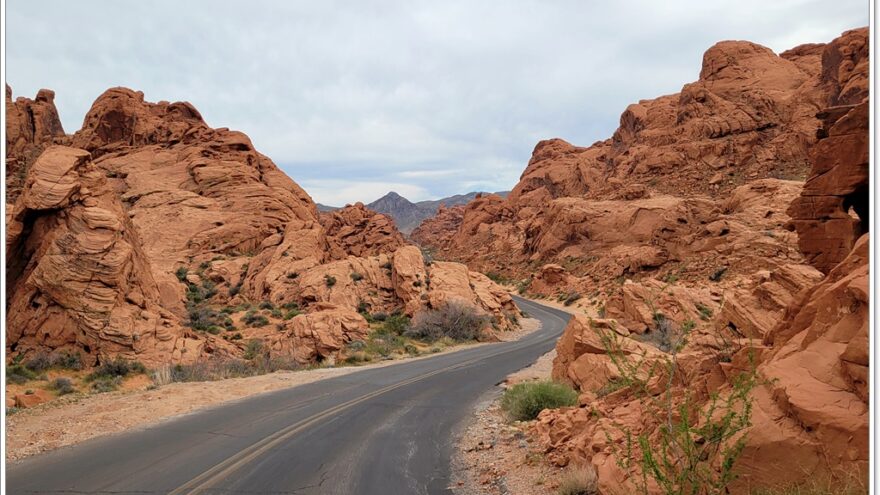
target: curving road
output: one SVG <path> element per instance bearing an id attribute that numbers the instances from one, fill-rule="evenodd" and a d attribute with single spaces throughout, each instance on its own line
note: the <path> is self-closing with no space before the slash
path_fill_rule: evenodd
<path id="1" fill-rule="evenodd" d="M 453 449 L 453 432 L 470 413 L 478 398 L 512 372 L 527 366 L 553 347 L 569 317 L 567 313 L 516 297 L 518 306 L 543 323 L 542 329 L 518 341 L 493 344 L 357 372 L 213 407 L 147 428 L 93 440 L 7 466 L 7 493 L 74 494 L 349 494 L 368 495 L 449 493 L 450 460 Z"/>

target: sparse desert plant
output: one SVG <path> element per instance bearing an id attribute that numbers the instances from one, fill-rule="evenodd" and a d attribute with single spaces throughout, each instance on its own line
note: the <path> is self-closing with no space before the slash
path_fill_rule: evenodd
<path id="1" fill-rule="evenodd" d="M 38 377 L 35 373 L 24 366 L 20 364 L 6 365 L 6 384 L 23 384 Z"/>
<path id="2" fill-rule="evenodd" d="M 261 327 L 266 325 L 269 323 L 268 319 L 264 316 L 255 312 L 257 311 L 252 309 L 247 312 L 241 319 L 241 322 L 250 327 Z"/>
<path id="3" fill-rule="evenodd" d="M 390 316 L 386 316 L 383 321 L 383 324 L 378 332 L 393 335 L 402 335 L 410 328 L 410 320 L 407 316 L 400 314 L 395 314 Z"/>
<path id="4" fill-rule="evenodd" d="M 74 371 L 83 369 L 84 366 L 82 356 L 79 352 L 65 350 L 57 352 L 50 356 L 51 365 L 62 369 L 74 370 Z"/>
<path id="5" fill-rule="evenodd" d="M 185 267 L 181 266 L 176 270 L 175 274 L 178 280 L 182 282 L 186 281 L 186 280 L 188 273 L 188 269 Z"/>
<path id="6" fill-rule="evenodd" d="M 267 300 L 266 301 L 262 301 L 259 305 L 259 309 L 267 310 L 271 310 L 275 309 L 275 307 L 273 303 Z"/>
<path id="7" fill-rule="evenodd" d="M 474 307 L 456 302 L 449 302 L 440 308 L 422 311 L 417 314 L 409 328 L 403 334 L 409 337 L 427 342 L 434 342 L 444 337 L 448 337 L 456 341 L 476 340 L 482 335 L 483 329 L 487 325 L 488 318 L 478 313 Z"/>
<path id="8" fill-rule="evenodd" d="M 501 408 L 512 421 L 529 421 L 537 418 L 538 414 L 545 409 L 549 409 L 576 405 L 578 395 L 576 391 L 566 384 L 549 381 L 517 383 L 506 390 L 501 399 Z"/>
<path id="9" fill-rule="evenodd" d="M 146 373 L 147 369 L 143 364 L 137 361 L 130 361 L 120 357 L 116 358 L 105 362 L 93 370 L 90 374 L 85 377 L 87 382 L 98 381 L 125 377 L 134 374 Z"/>
<path id="10" fill-rule="evenodd" d="M 251 360 L 255 358 L 262 353 L 263 349 L 263 341 L 256 339 L 252 339 L 247 342 L 245 352 L 243 356 L 246 360 Z"/>
<path id="11" fill-rule="evenodd" d="M 571 292 L 564 296 L 563 304 L 566 306 L 570 306 L 575 302 L 582 298 L 581 294 L 577 292 Z"/>
<path id="12" fill-rule="evenodd" d="M 334 286 L 335 285 L 337 281 L 335 277 L 328 274 L 324 276 L 325 283 L 326 287 L 330 288 Z"/>
<path id="13" fill-rule="evenodd" d="M 72 382 L 69 378 L 63 377 L 59 377 L 50 382 L 50 387 L 54 390 L 60 395 L 64 395 L 76 392 L 76 390 Z"/>
<path id="14" fill-rule="evenodd" d="M 561 475 L 559 486 L 557 491 L 558 495 L 595 495 L 599 493 L 598 488 L 598 478 L 595 469 L 590 465 L 585 466 L 573 465 L 567 468 L 565 472 Z"/>
<path id="15" fill-rule="evenodd" d="M 350 275 L 351 279 L 355 282 L 357 282 L 363 280 L 364 276 L 361 274 L 357 272 L 352 272 Z"/>
<path id="16" fill-rule="evenodd" d="M 371 319 L 374 321 L 379 322 L 383 322 L 387 320 L 389 318 L 387 313 L 383 312 L 378 312 L 371 314 Z"/>
<path id="17" fill-rule="evenodd" d="M 100 393 L 110 392 L 116 390 L 120 384 L 122 377 L 118 376 L 113 377 L 109 376 L 103 376 L 96 379 L 91 382 L 91 389 L 93 392 Z"/>
<path id="18" fill-rule="evenodd" d="M 605 432 L 619 468 L 626 471 L 634 470 L 638 472 L 633 478 L 641 494 L 649 494 L 648 485 L 652 479 L 664 495 L 698 495 L 727 493 L 727 487 L 736 477 L 735 464 L 746 443 L 745 430 L 751 425 L 752 391 L 758 384 L 758 376 L 753 362 L 749 370 L 732 377 L 729 390 L 722 394 L 713 391 L 705 404 L 697 404 L 691 391 L 684 387 L 674 393 L 674 382 L 678 373 L 677 353 L 685 346 L 689 332 L 695 327 L 693 321 L 686 321 L 677 332 L 670 327 L 664 334 L 668 337 L 666 355 L 661 358 L 647 358 L 647 354 L 630 354 L 622 350 L 621 337 L 614 332 L 592 327 L 598 334 L 608 356 L 616 367 L 622 384 L 630 388 L 632 394 L 641 404 L 645 417 L 659 420 L 657 427 L 634 431 L 627 426 L 614 425 L 625 442 L 622 447 L 611 440 L 611 432 Z M 656 375 L 663 391 L 651 393 L 647 385 Z M 666 325 L 670 320 L 655 317 L 655 323 Z"/>
<path id="19" fill-rule="evenodd" d="M 713 315 L 713 312 L 711 308 L 700 303 L 696 303 L 696 308 L 700 314 L 700 319 L 707 321 L 711 319 Z"/>

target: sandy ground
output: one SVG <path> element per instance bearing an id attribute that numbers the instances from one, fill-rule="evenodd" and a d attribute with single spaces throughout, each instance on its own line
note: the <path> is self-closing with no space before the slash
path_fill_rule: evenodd
<path id="1" fill-rule="evenodd" d="M 25 409 L 6 417 L 6 460 L 11 461 L 84 441 L 96 437 L 147 426 L 204 408 L 235 400 L 242 400 L 250 396 L 348 374 L 360 369 L 386 366 L 399 360 L 391 360 L 354 367 L 322 368 L 298 371 L 283 371 L 265 375 L 208 382 L 174 383 L 149 390 L 147 381 L 140 390 L 127 390 L 91 395 L 66 396 L 33 408 Z M 515 340 L 540 328 L 540 323 L 533 319 L 522 319 L 520 329 L 498 335 L 501 341 Z M 465 346 L 453 346 L 441 352 L 452 352 Z M 431 356 L 423 356 L 409 359 L 422 359 Z"/>
<path id="2" fill-rule="evenodd" d="M 531 437 L 529 423 L 510 422 L 501 411 L 499 401 L 504 388 L 499 387 L 486 396 L 476 409 L 473 419 L 463 432 L 459 440 L 453 462 L 453 491 L 458 495 L 548 495 L 557 493 L 558 485 L 565 471 L 546 462 L 542 450 Z M 535 380 L 547 380 L 551 378 L 552 366 L 556 353 L 555 349 L 540 357 L 533 365 L 508 375 L 505 385 Z M 573 314 L 595 314 L 593 307 L 567 306 L 553 300 L 533 300 L 538 303 L 554 307 Z"/>

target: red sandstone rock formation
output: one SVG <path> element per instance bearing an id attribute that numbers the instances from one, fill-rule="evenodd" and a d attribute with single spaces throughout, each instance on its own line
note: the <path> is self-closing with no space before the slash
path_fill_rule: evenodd
<path id="1" fill-rule="evenodd" d="M 97 98 L 80 129 L 70 138 L 73 148 L 49 148 L 27 173 L 26 189 L 10 211 L 8 278 L 11 305 L 7 322 L 8 357 L 66 346 L 78 348 L 96 360 L 117 354 L 151 363 L 195 360 L 213 354 L 242 355 L 248 338 L 265 339 L 274 353 L 287 353 L 302 361 L 335 358 L 344 342 L 364 337 L 366 321 L 354 312 L 366 302 L 375 311 L 414 313 L 452 299 L 463 300 L 492 316 L 500 329 L 512 325 L 508 317 L 517 311 L 508 295 L 483 276 L 456 264 L 429 266 L 418 249 L 407 245 L 389 219 L 356 205 L 321 218 L 310 196 L 254 148 L 246 134 L 209 127 L 190 103 L 145 102 L 142 93 L 115 87 Z M 220 314 L 220 308 L 262 303 L 297 304 L 306 314 L 285 321 L 265 308 L 266 317 L 286 329 L 283 337 L 244 325 L 237 310 Z M 242 335 L 239 340 L 224 340 L 223 327 Z"/>
<path id="2" fill-rule="evenodd" d="M 54 92 L 46 89 L 39 90 L 34 100 L 22 97 L 12 100 L 12 89 L 6 84 L 6 143 L 7 149 L 6 166 L 7 202 L 14 200 L 20 192 L 27 170 L 43 149 L 57 141 L 61 142 L 65 136 L 54 102 Z"/>
<path id="3" fill-rule="evenodd" d="M 400 232 L 396 228 L 393 221 L 385 215 L 374 212 L 368 209 L 360 202 L 334 211 L 322 214 L 321 221 L 331 246 L 331 256 L 336 259 L 342 259 L 349 255 L 354 256 L 373 256 L 384 253 L 390 253 L 407 244 Z"/>
<path id="4" fill-rule="evenodd" d="M 648 394 L 657 393 L 671 383 L 671 400 L 681 401 L 687 393 L 697 408 L 705 408 L 712 394 L 729 394 L 733 377 L 754 365 L 761 382 L 752 392 L 753 408 L 745 445 L 736 467 L 740 476 L 731 487 L 732 492 L 852 475 L 864 476 L 868 466 L 868 304 L 867 167 L 866 29 L 850 31 L 828 45 L 808 45 L 781 54 L 784 61 L 770 63 L 762 49 L 743 44 L 718 44 L 705 58 L 700 84 L 741 104 L 720 121 L 740 127 L 710 127 L 726 136 L 760 132 L 761 122 L 774 122 L 774 97 L 762 98 L 760 118 L 741 103 L 755 99 L 753 88 L 738 96 L 724 78 L 733 84 L 787 73 L 788 62 L 813 76 L 800 82 L 795 96 L 816 104 L 821 124 L 816 141 L 806 140 L 803 156 L 811 158 L 811 168 L 805 185 L 772 179 L 754 180 L 731 190 L 715 212 L 702 208 L 696 222 L 681 214 L 671 216 L 683 220 L 665 228 L 656 218 L 648 223 L 672 234 L 666 241 L 654 234 L 650 245 L 665 249 L 677 270 L 660 269 L 662 276 L 626 281 L 607 298 L 606 319 L 573 318 L 558 345 L 553 376 L 581 389 L 580 407 L 543 412 L 534 430 L 554 463 L 585 462 L 595 465 L 603 493 L 632 493 L 635 468 L 623 469 L 618 463 L 624 442 L 620 427 L 654 436 L 661 423 L 628 386 L 608 393 L 607 385 L 620 374 L 599 335 L 619 335 L 624 353 L 664 359 L 664 329 L 673 335 L 686 325 L 693 326 L 686 345 L 678 354 L 676 376 L 648 381 Z M 566 233 L 579 233 L 577 244 L 594 243 L 619 232 L 607 232 L 602 215 L 594 211 L 604 202 L 571 198 L 563 216 L 534 235 L 536 251 L 565 249 Z M 768 142 L 758 135 L 733 145 L 757 146 L 757 158 L 769 144 L 778 154 L 795 136 L 783 128 Z M 624 142 L 641 126 L 639 112 L 633 112 L 619 131 Z M 577 208 L 593 208 L 594 222 L 579 222 Z M 595 253 L 627 242 L 615 240 L 588 252 Z M 632 230 L 637 222 L 619 221 L 617 231 Z M 583 277 L 594 277 L 595 265 L 588 265 Z M 797 100 L 784 103 L 789 110 L 800 108 Z M 719 271 L 706 271 L 713 256 Z M 622 204 L 613 209 L 626 218 L 626 207 Z M 780 80 L 762 90 L 788 84 Z M 623 204 L 639 204 L 645 200 L 633 199 Z M 722 103 L 708 95 L 704 102 Z M 762 64 L 741 62 L 758 58 Z M 568 149 L 565 156 L 582 151 Z M 751 116 L 739 118 L 738 110 Z"/>

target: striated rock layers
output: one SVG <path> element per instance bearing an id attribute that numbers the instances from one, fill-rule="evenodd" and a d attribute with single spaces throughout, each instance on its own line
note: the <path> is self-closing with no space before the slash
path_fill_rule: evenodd
<path id="1" fill-rule="evenodd" d="M 713 202 L 698 194 L 673 197 L 660 188 L 623 187 L 610 198 L 589 199 L 595 189 L 581 190 L 582 197 L 555 197 L 538 214 L 550 223 L 522 234 L 523 247 L 530 253 L 561 253 L 569 267 L 545 264 L 533 282 L 537 290 L 595 285 L 602 318 L 573 317 L 557 346 L 553 378 L 573 384 L 582 393 L 577 407 L 542 412 L 534 431 L 554 464 L 587 463 L 596 467 L 602 493 L 632 493 L 640 477 L 637 465 L 620 463 L 626 452 L 624 430 L 656 440 L 667 415 L 656 414 L 651 397 L 688 405 L 689 411 L 708 411 L 712 396 L 731 397 L 737 376 L 754 369 L 757 379 L 750 393 L 751 417 L 734 470 L 739 476 L 730 486 L 731 493 L 748 493 L 751 489 L 866 476 L 868 465 L 868 204 L 867 29 L 849 31 L 829 44 L 798 47 L 774 59 L 754 45 L 721 43 L 705 55 L 700 87 L 709 92 L 675 126 L 705 114 L 707 101 L 726 109 L 724 101 L 752 102 L 725 110 L 728 120 L 708 119 L 710 135 L 755 147 L 753 161 L 733 166 L 734 177 L 742 170 L 758 171 L 755 178 L 725 191 L 724 181 L 715 183 Z M 622 381 L 621 357 L 666 364 L 675 352 L 675 372 L 661 364 L 658 375 L 644 374 L 644 388 Z M 808 161 L 806 184 L 761 177 L 761 171 L 785 167 L 785 149 Z M 781 107 L 767 84 L 793 68 L 812 75 L 800 82 Z M 614 142 L 638 135 L 639 112 L 624 116 Z M 519 214 L 515 204 L 495 201 L 478 209 L 513 219 Z M 616 286 L 591 272 L 599 267 L 624 276 Z M 556 144 L 539 146 L 541 156 L 552 146 L 568 158 L 584 152 Z M 817 120 L 801 116 L 793 128 L 789 117 L 805 111 L 814 104 Z M 571 260 L 591 253 L 599 258 L 580 267 Z M 657 179 L 687 185 L 676 172 Z M 749 88 L 741 95 L 730 94 L 734 83 Z M 461 228 L 478 208 L 469 206 Z M 727 88 L 723 101 L 716 100 L 718 88 Z M 802 133 L 815 121 L 814 137 Z M 675 345 L 687 331 L 687 339 L 681 348 Z M 516 225 L 497 221 L 492 227 Z M 791 147 L 802 137 L 803 148 Z M 753 92 L 764 87 L 761 99 Z"/>
<path id="2" fill-rule="evenodd" d="M 22 97 L 12 100 L 12 89 L 6 84 L 6 144 L 7 148 L 6 165 L 7 203 L 15 199 L 20 192 L 28 168 L 46 147 L 57 142 L 62 143 L 66 138 L 54 101 L 55 92 L 45 89 L 40 90 L 34 100 Z"/>
<path id="3" fill-rule="evenodd" d="M 118 354 L 152 363 L 193 360 L 213 355 L 242 355 L 249 338 L 263 339 L 267 349 L 311 361 L 334 357 L 346 342 L 363 338 L 367 327 L 360 310 L 413 313 L 458 298 L 493 316 L 496 328 L 510 327 L 507 315 L 517 312 L 509 296 L 483 276 L 455 263 L 429 264 L 416 247 L 408 246 L 388 218 L 357 205 L 320 217 L 310 196 L 256 149 L 244 133 L 209 127 L 189 103 L 145 102 L 142 93 L 115 87 L 100 96 L 85 117 L 82 129 L 64 139 L 71 147 L 51 146 L 27 170 L 22 194 L 11 204 L 7 267 L 8 306 L 7 331 L 8 357 L 67 346 L 79 348 L 94 361 Z M 32 133 L 16 142 L 46 144 L 45 133 L 42 117 Z M 271 336 L 253 324 L 255 311 L 262 311 L 267 322 L 282 329 Z M 32 104 L 50 105 L 50 95 Z"/>

